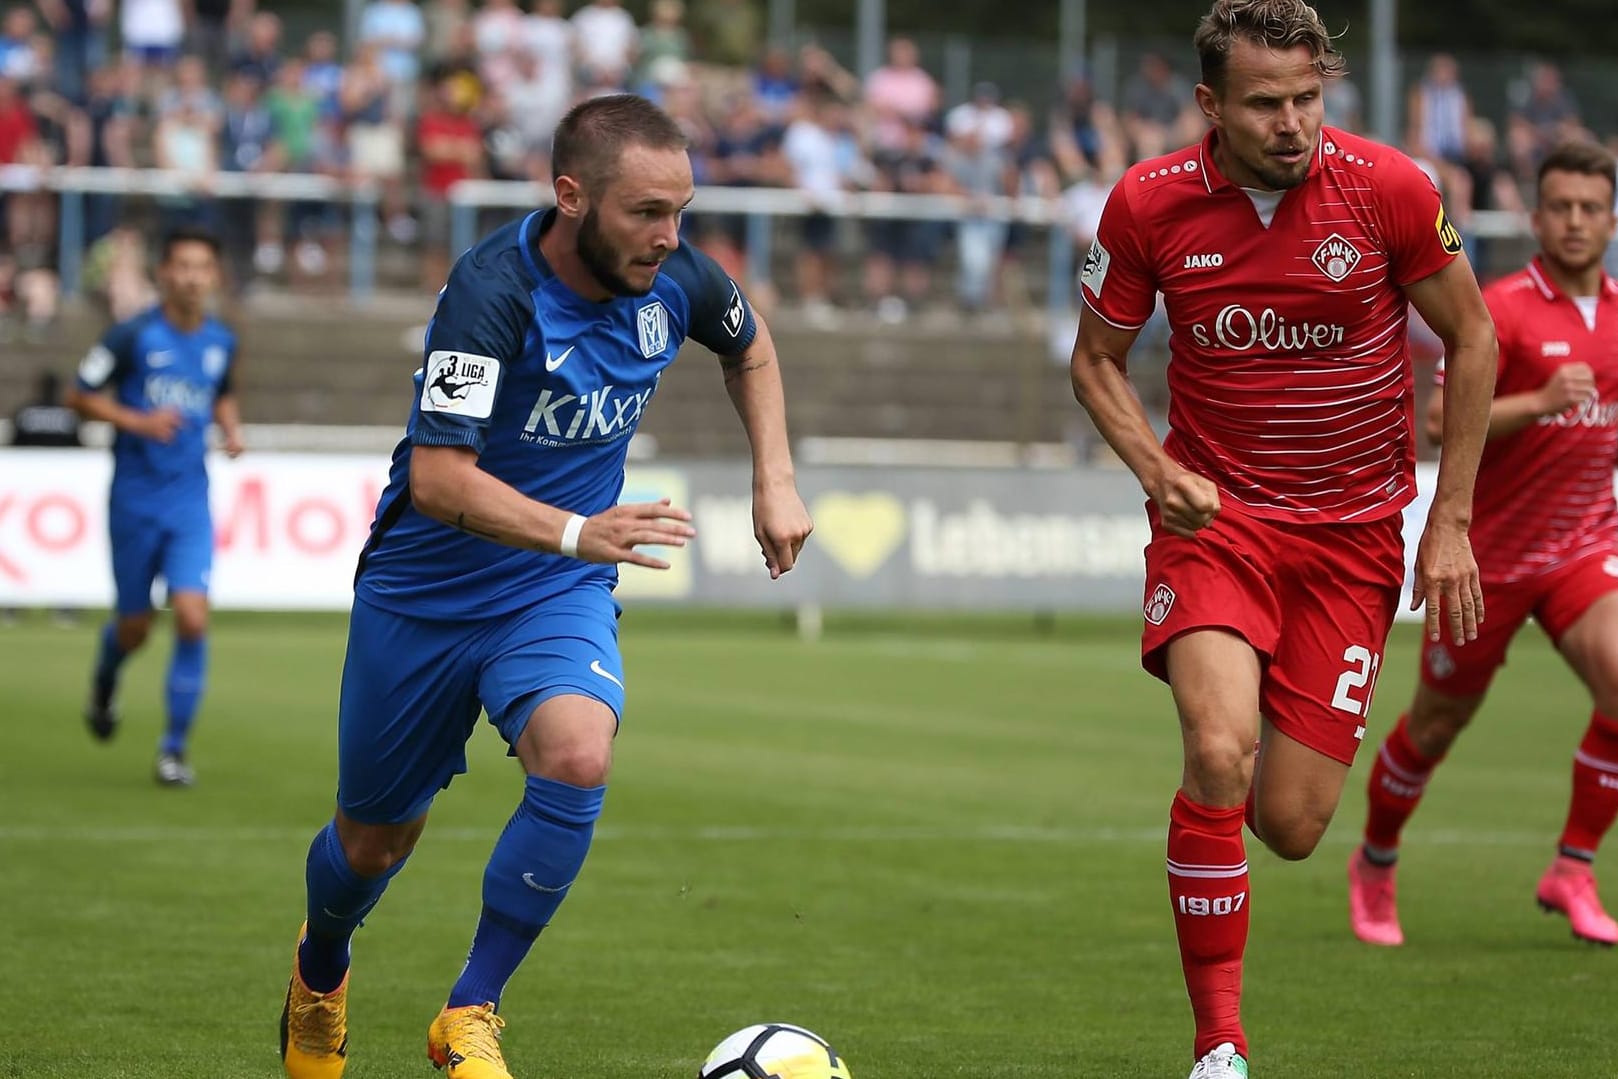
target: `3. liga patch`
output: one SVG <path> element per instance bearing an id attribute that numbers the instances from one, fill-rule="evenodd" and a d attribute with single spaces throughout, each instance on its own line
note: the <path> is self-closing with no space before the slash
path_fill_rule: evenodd
<path id="1" fill-rule="evenodd" d="M 427 361 L 420 408 L 424 412 L 448 413 L 474 419 L 487 419 L 492 413 L 501 363 L 494 358 L 456 351 L 440 350 L 430 354 Z"/>

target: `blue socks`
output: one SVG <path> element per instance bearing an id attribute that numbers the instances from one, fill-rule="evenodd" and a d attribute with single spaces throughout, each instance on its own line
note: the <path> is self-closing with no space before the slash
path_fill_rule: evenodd
<path id="1" fill-rule="evenodd" d="M 96 706 L 104 708 L 109 705 L 116 689 L 119 670 L 128 655 L 119 648 L 115 621 L 109 621 L 102 627 L 96 662 L 93 675 L 93 690 Z"/>
<path id="2" fill-rule="evenodd" d="M 449 1008 L 499 1002 L 507 983 L 543 928 L 548 924 L 583 866 L 604 799 L 606 787 L 585 788 L 529 775 L 523 801 L 497 841 L 483 880 L 483 909 L 465 968 L 447 1000 Z"/>
<path id="3" fill-rule="evenodd" d="M 166 690 L 168 725 L 160 744 L 163 753 L 184 754 L 188 735 L 204 689 L 206 675 L 207 641 L 205 637 L 194 640 L 176 638 L 169 669 Z"/>
<path id="4" fill-rule="evenodd" d="M 382 895 L 391 879 L 401 870 L 406 859 L 400 859 L 383 875 L 369 878 L 356 875 L 349 866 L 333 822 L 329 822 L 312 841 L 306 860 L 307 930 L 298 950 L 298 970 L 306 986 L 316 992 L 327 993 L 339 987 L 349 968 L 349 945 L 352 935 Z"/>

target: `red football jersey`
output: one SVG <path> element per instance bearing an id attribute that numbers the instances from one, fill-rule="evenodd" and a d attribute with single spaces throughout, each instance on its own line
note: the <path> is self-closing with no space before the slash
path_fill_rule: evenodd
<path id="1" fill-rule="evenodd" d="M 1084 302 L 1099 316 L 1122 329 L 1139 328 L 1151 317 L 1160 290 L 1170 325 L 1168 454 L 1259 517 L 1302 522 L 1369 521 L 1396 513 L 1414 497 L 1413 381 L 1407 356 L 1407 301 L 1400 288 L 1440 271 L 1462 247 L 1426 174 L 1398 151 L 1334 129 L 1323 127 L 1308 177 L 1301 185 L 1267 201 L 1274 214 L 1267 224 L 1260 211 L 1267 193 L 1245 191 L 1222 176 L 1214 165 L 1212 131 L 1200 145 L 1133 166 L 1112 191 L 1083 271 Z"/>
<path id="2" fill-rule="evenodd" d="M 1539 390 L 1563 363 L 1587 363 L 1595 373 L 1597 396 L 1554 417 L 1543 418 L 1516 433 L 1486 443 L 1475 490 L 1471 540 L 1483 580 L 1501 582 L 1521 581 L 1599 548 L 1611 546 L 1618 537 L 1618 506 L 1614 497 L 1614 470 L 1618 463 L 1618 285 L 1605 276 L 1595 307 L 1595 327 L 1590 329 L 1575 301 L 1555 286 L 1537 258 L 1527 268 L 1493 283 L 1484 293 L 1500 340 L 1497 397 Z"/>

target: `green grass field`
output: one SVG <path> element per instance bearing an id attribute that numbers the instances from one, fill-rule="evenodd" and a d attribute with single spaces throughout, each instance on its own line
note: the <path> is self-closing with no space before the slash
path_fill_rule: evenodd
<path id="1" fill-rule="evenodd" d="M 1184 1077 L 1191 1036 L 1162 870 L 1167 807 L 1178 776 L 1178 741 L 1166 691 L 1137 669 L 1135 620 L 1059 623 L 1042 633 L 1019 621 L 831 623 L 825 640 L 803 645 L 775 620 L 630 611 L 623 628 L 631 698 L 607 808 L 581 882 L 505 996 L 507 1056 L 518 1079 L 689 1077 L 718 1038 L 751 1022 L 784 1018 L 831 1038 L 860 1079 L 975 1077 Z M 125 727 L 113 745 L 92 745 L 78 717 L 93 631 L 55 629 L 39 617 L 0 631 L 0 690 L 7 744 L 0 766 L 0 1079 L 277 1077 L 276 1024 L 301 907 L 304 849 L 329 812 L 334 784 L 334 711 L 344 627 L 337 617 L 225 617 L 215 629 L 213 679 L 192 752 L 201 780 L 193 791 L 158 790 L 149 778 L 167 641 L 135 660 L 123 692 Z M 1251 843 L 1254 897 L 1245 1009 L 1257 1077 L 1579 1077 L 1612 1075 L 1618 955 L 1578 945 L 1531 901 L 1564 813 L 1570 754 L 1589 712 L 1581 690 L 1534 631 L 1523 635 L 1488 707 L 1434 785 L 1408 839 L 1403 874 L 1406 949 L 1361 947 L 1347 931 L 1342 867 L 1359 828 L 1371 751 L 1409 696 L 1416 637 L 1402 626 L 1391 644 L 1373 721 L 1336 825 L 1312 861 L 1284 865 Z M 423 1034 L 459 969 L 477 913 L 482 864 L 522 790 L 518 770 L 486 725 L 473 740 L 472 771 L 440 798 L 419 851 L 356 939 L 349 1078 L 429 1076 Z"/>

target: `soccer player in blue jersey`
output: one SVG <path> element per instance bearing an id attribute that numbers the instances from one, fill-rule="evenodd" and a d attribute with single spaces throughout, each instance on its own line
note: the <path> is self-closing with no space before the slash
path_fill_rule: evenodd
<path id="1" fill-rule="evenodd" d="M 149 637 L 153 619 L 152 588 L 161 575 L 173 613 L 176 637 L 166 684 L 167 724 L 156 761 L 156 780 L 166 786 L 190 786 L 195 774 L 187 759 L 188 736 L 204 689 L 207 662 L 208 590 L 214 542 L 205 461 L 209 423 L 218 424 L 226 452 L 234 457 L 243 450 L 238 407 L 231 385 L 237 345 L 233 331 L 208 314 L 219 276 L 219 242 L 210 232 L 185 226 L 165 236 L 157 273 L 161 304 L 108 330 L 82 361 L 69 403 L 86 419 L 106 421 L 116 429 L 108 518 L 116 593 L 115 616 L 102 629 L 85 718 L 94 738 L 111 740 L 119 723 L 114 701 L 121 665 Z"/>
<path id="2" fill-rule="evenodd" d="M 794 481 L 775 346 L 738 288 L 713 261 L 677 238 L 681 215 L 694 190 L 685 137 L 668 115 L 640 97 L 616 94 L 577 105 L 561 123 L 552 146 L 556 206 L 493 232 L 456 263 L 429 327 L 409 421 L 359 564 L 339 706 L 337 810 L 309 848 L 306 866 L 307 920 L 300 934 L 281 1023 L 282 1059 L 292 1079 L 338 1079 L 346 1062 L 350 939 L 421 837 L 433 797 L 466 767 L 464 745 L 484 709 L 527 773 L 521 802 L 496 843 L 482 881 L 482 911 L 463 971 L 429 1030 L 429 1057 L 453 1079 L 510 1079 L 498 1044 L 501 992 L 580 872 L 601 807 L 627 682 L 617 643 L 617 563 L 667 568 L 646 546 L 682 547 L 693 534 L 689 513 L 666 502 L 618 505 L 628 444 L 665 368 L 688 337 L 720 355 L 727 390 L 751 441 L 755 532 L 772 579 L 791 569 L 812 527 Z"/>

